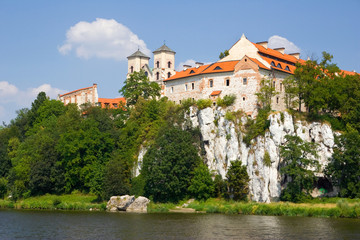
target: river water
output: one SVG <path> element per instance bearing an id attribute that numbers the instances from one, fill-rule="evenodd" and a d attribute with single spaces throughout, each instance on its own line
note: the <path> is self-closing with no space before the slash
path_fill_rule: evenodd
<path id="1" fill-rule="evenodd" d="M 0 239 L 249 239 L 253 240 L 260 239 L 322 239 L 326 240 L 335 239 L 360 239 L 360 219 L 342 219 L 320 218 L 260 216 L 214 214 L 193 214 L 171 213 L 147 214 L 67 211 L 0 210 Z"/>

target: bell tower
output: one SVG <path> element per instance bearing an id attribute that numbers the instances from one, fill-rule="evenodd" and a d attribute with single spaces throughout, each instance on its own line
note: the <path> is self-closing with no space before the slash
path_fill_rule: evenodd
<path id="1" fill-rule="evenodd" d="M 161 47 L 154 51 L 153 50 L 154 57 L 153 81 L 161 81 L 166 79 L 174 75 L 175 73 L 175 56 L 176 52 L 172 50 L 164 44 Z"/>
<path id="2" fill-rule="evenodd" d="M 146 74 L 147 74 L 149 62 L 150 57 L 149 57 L 143 53 L 139 50 L 136 51 L 136 52 L 131 55 L 127 57 L 128 61 L 128 72 L 127 76 L 132 73 L 136 71 L 138 72 L 142 69 L 144 70 Z"/>

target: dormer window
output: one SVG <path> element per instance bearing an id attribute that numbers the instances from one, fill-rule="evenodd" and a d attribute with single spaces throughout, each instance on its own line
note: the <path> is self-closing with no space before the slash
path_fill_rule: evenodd
<path id="1" fill-rule="evenodd" d="M 190 73 L 191 74 L 195 73 L 194 70 L 191 70 Z"/>
<path id="2" fill-rule="evenodd" d="M 168 68 L 171 68 L 171 62 L 169 60 L 168 64 Z"/>
<path id="3" fill-rule="evenodd" d="M 156 75 L 156 80 L 159 80 L 159 72 L 157 72 Z"/>
<path id="4" fill-rule="evenodd" d="M 222 68 L 218 66 L 217 66 L 213 69 L 216 70 L 222 70 Z"/>
<path id="5" fill-rule="evenodd" d="M 289 67 L 287 65 L 285 69 L 285 70 L 290 71 Z"/>
<path id="6" fill-rule="evenodd" d="M 130 72 L 133 73 L 134 67 L 132 65 L 130 68 Z"/>
<path id="7" fill-rule="evenodd" d="M 169 71 L 167 75 L 168 77 L 169 79 L 171 77 L 171 73 Z"/>
<path id="8" fill-rule="evenodd" d="M 282 67 L 280 63 L 278 63 L 276 67 L 282 69 Z"/>
<path id="9" fill-rule="evenodd" d="M 271 66 L 275 66 L 275 64 L 273 60 L 271 63 Z"/>
<path id="10" fill-rule="evenodd" d="M 160 64 L 158 60 L 156 63 L 156 68 L 159 68 L 159 64 Z"/>

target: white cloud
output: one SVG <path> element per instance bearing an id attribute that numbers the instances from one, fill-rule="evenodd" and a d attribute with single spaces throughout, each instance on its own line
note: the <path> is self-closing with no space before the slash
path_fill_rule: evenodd
<path id="1" fill-rule="evenodd" d="M 66 91 L 56 88 L 55 88 L 48 84 L 44 84 L 34 88 L 29 88 L 25 90 L 22 90 L 6 81 L 0 81 L 0 123 L 3 121 L 8 122 L 12 119 L 16 117 L 15 112 L 20 109 L 26 107 L 30 107 L 32 102 L 34 101 L 40 91 L 44 91 L 48 97 L 55 99 L 58 94 Z"/>
<path id="2" fill-rule="evenodd" d="M 294 43 L 283 37 L 276 35 L 272 36 L 268 39 L 268 47 L 271 48 L 277 48 L 284 47 L 285 49 L 285 53 L 300 53 L 301 49 L 294 44 Z"/>
<path id="3" fill-rule="evenodd" d="M 107 19 L 97 18 L 94 22 L 88 22 L 82 21 L 74 25 L 67 31 L 65 43 L 61 46 L 57 48 L 61 54 L 65 55 L 74 50 L 76 54 L 79 58 L 89 59 L 94 57 L 101 58 L 107 58 L 119 60 L 126 60 L 126 57 L 135 52 L 138 49 L 150 57 L 151 51 L 146 46 L 145 42 L 142 40 L 127 27 L 113 19 Z"/>

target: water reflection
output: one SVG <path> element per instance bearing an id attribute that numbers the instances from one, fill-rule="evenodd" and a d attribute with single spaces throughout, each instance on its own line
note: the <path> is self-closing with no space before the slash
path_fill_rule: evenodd
<path id="1" fill-rule="evenodd" d="M 253 240 L 262 239 L 360 239 L 360 219 L 340 219 L 318 218 L 290 217 L 260 216 L 211 214 L 180 214 L 176 213 L 166 214 L 148 214 L 89 212 L 31 211 L 0 210 L 0 239 L 127 239 L 249 239 Z"/>

